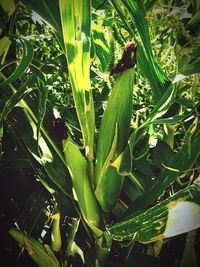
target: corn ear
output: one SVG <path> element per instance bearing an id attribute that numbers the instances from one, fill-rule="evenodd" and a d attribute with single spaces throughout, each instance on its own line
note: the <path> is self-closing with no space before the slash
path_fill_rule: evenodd
<path id="1" fill-rule="evenodd" d="M 100 128 L 97 146 L 96 165 L 95 176 L 96 174 L 96 187 L 95 194 L 103 210 L 107 212 L 111 211 L 120 193 L 124 178 L 118 173 L 117 169 L 111 166 L 113 161 L 119 156 L 126 147 L 129 135 L 130 124 L 132 112 L 133 86 L 134 72 L 132 67 L 131 69 L 127 69 L 120 73 L 115 83 L 108 101 L 106 109 L 103 116 Z"/>
<path id="2" fill-rule="evenodd" d="M 75 192 L 82 215 L 89 226 L 93 226 L 98 227 L 100 222 L 100 211 L 99 206 L 92 189 L 89 178 L 88 169 L 88 163 L 87 161 L 70 137 L 63 141 L 64 153 L 67 165 L 72 178 L 72 181 Z"/>
<path id="3" fill-rule="evenodd" d="M 36 262 L 39 267 L 59 267 L 60 265 L 53 252 L 48 245 L 44 245 L 44 246 L 38 241 L 30 237 L 22 232 L 14 228 L 9 230 L 9 234 L 21 245 L 25 247 L 28 253 L 32 259 Z"/>
<path id="4" fill-rule="evenodd" d="M 53 220 L 52 227 L 51 240 L 51 244 L 52 250 L 58 252 L 60 250 L 61 246 L 61 241 L 60 224 L 60 213 L 59 212 L 55 213 L 55 214 L 51 216 Z"/>

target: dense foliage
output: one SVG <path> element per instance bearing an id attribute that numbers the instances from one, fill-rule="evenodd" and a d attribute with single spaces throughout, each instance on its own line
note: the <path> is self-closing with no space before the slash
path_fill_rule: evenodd
<path id="1" fill-rule="evenodd" d="M 96 266 L 126 267 L 131 266 L 151 267 L 162 266 L 175 267 L 198 266 L 200 246 L 200 180 L 199 176 L 200 154 L 199 106 L 200 90 L 200 31 L 198 27 L 200 16 L 200 5 L 198 0 L 164 0 L 160 1 L 122 0 L 58 0 L 54 1 L 42 0 L 1 0 L 0 5 L 1 20 L 0 25 L 0 101 L 1 115 L 0 122 L 1 156 L 0 166 L 1 186 L 0 200 L 1 206 L 0 217 L 1 221 L 0 254 L 7 266 L 38 266 L 42 267 L 59 266 L 67 267 Z"/>

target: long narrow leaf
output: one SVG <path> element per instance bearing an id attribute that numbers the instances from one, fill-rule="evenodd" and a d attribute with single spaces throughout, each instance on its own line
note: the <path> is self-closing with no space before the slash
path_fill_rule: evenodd
<path id="1" fill-rule="evenodd" d="M 146 14 L 144 6 L 141 0 L 140 1 L 120 0 L 115 1 L 113 0 L 111 2 L 120 16 L 126 28 L 132 37 L 134 36 L 134 32 L 132 28 L 126 21 L 126 16 L 124 11 L 122 7 L 125 6 L 141 37 L 144 49 L 137 40 L 138 46 L 137 56 L 138 60 L 138 64 L 142 71 L 148 79 L 151 85 L 153 93 L 154 99 L 158 101 L 168 86 L 170 82 L 166 75 L 158 65 L 153 55 L 149 32 L 148 25 L 146 18 Z"/>
<path id="2" fill-rule="evenodd" d="M 115 224 L 108 229 L 110 233 L 115 240 L 130 240 L 134 239 L 140 242 L 146 243 L 171 237 L 187 232 L 200 227 L 200 179 L 198 178 L 193 185 L 186 189 L 180 191 L 174 195 L 170 197 L 163 202 L 157 205 L 143 213 L 135 216 L 134 215 L 121 222 Z"/>
<path id="3" fill-rule="evenodd" d="M 157 76 L 157 81 L 159 85 L 159 88 L 152 88 L 153 92 L 154 92 L 154 96 L 157 101 L 165 90 L 167 86 L 167 81 L 170 81 L 158 65 L 153 55 L 153 51 L 150 39 L 148 24 L 146 17 L 146 13 L 144 5 L 142 1 L 140 0 L 121 0 L 126 7 L 132 19 L 136 26 L 142 40 L 143 45 L 145 49 L 148 60 L 149 60 L 154 71 L 154 76 Z"/>
<path id="4" fill-rule="evenodd" d="M 153 203 L 159 195 L 161 195 L 165 189 L 169 187 L 173 182 L 175 182 L 178 177 L 189 170 L 196 160 L 200 153 L 199 146 L 200 148 L 200 131 L 198 131 L 193 137 L 192 135 L 191 141 L 186 142 L 168 164 L 169 169 L 165 169 L 157 178 L 157 181 L 152 188 L 151 188 L 134 202 L 129 208 L 125 214 L 125 217 L 134 211 L 135 211 L 139 209 L 147 207 Z"/>
<path id="5" fill-rule="evenodd" d="M 93 23 L 92 26 L 92 31 L 93 35 L 92 35 L 95 47 L 95 51 L 97 56 L 99 59 L 101 63 L 101 67 L 103 72 L 104 72 L 107 70 L 109 62 L 110 54 L 107 42 L 104 35 L 103 28 L 100 24 L 97 24 Z"/>
<path id="6" fill-rule="evenodd" d="M 130 151 L 134 151 L 134 147 L 137 143 L 144 135 L 148 126 L 151 124 L 156 123 L 156 120 L 166 113 L 170 107 L 174 102 L 176 93 L 176 89 L 175 86 L 170 86 L 159 101 L 158 102 L 150 114 L 146 119 L 144 123 L 137 129 L 133 132 L 129 138 L 129 141 Z"/>
<path id="7" fill-rule="evenodd" d="M 89 179 L 88 167 L 88 163 L 84 157 L 81 153 L 79 149 L 73 142 L 69 137 L 68 139 L 63 141 L 64 151 L 67 164 L 68 167 L 72 178 L 73 184 L 73 186 L 75 190 L 79 205 L 81 211 L 83 216 L 88 223 L 93 226 L 98 227 L 100 222 L 100 212 L 98 204 L 91 187 Z"/>
<path id="8" fill-rule="evenodd" d="M 175 115 L 171 117 L 167 118 L 162 118 L 154 120 L 149 124 L 174 124 L 178 122 L 183 121 L 187 118 L 191 116 L 194 112 L 194 110 L 191 111 L 183 113 L 185 114 L 179 115 Z"/>
<path id="9" fill-rule="evenodd" d="M 119 173 L 123 173 L 123 172 L 127 174 L 130 173 L 131 169 L 131 161 L 130 159 L 135 157 L 134 152 L 134 148 L 135 146 L 141 138 L 143 138 L 146 133 L 147 127 L 151 124 L 155 124 L 159 122 L 161 123 L 165 123 L 170 121 L 166 119 L 162 119 L 158 120 L 161 116 L 165 114 L 169 108 L 173 103 L 175 99 L 176 90 L 174 86 L 170 86 L 167 90 L 163 96 L 152 111 L 143 124 L 130 135 L 127 147 L 126 147 L 118 157 L 112 164 L 112 166 L 116 167 Z M 144 156 L 144 153 L 147 153 L 149 146 L 148 141 L 147 144 L 146 148 L 144 148 L 144 151 L 140 151 L 140 157 Z M 179 118 L 173 118 L 176 119 L 176 121 L 181 118 L 177 117 Z M 139 156 L 137 155 L 136 159 Z"/>
<path id="10" fill-rule="evenodd" d="M 154 121 L 159 118 L 167 112 L 167 111 L 174 102 L 176 94 L 176 87 L 174 86 L 170 86 L 166 91 L 162 97 L 158 102 L 150 114 L 147 118 L 144 123 L 141 127 L 141 128 L 146 126 L 153 122 Z"/>
<path id="11" fill-rule="evenodd" d="M 2 88 L 10 84 L 20 77 L 22 74 L 24 72 L 31 62 L 33 57 L 33 48 L 32 44 L 28 41 L 24 39 L 19 39 L 22 45 L 23 53 L 22 58 L 18 66 L 12 74 L 6 80 L 1 83 L 0 84 L 0 88 Z M 1 72 L 4 67 L 0 69 Z"/>
<path id="12" fill-rule="evenodd" d="M 33 90 L 33 85 L 35 78 L 33 76 L 29 76 L 31 77 L 23 84 L 22 85 L 13 96 L 9 99 L 5 105 L 3 110 L 2 113 L 2 118 L 5 119 L 11 111 L 20 101 L 22 99 L 29 93 Z"/>
<path id="13" fill-rule="evenodd" d="M 60 213 L 59 212 L 55 213 L 55 214 L 51 216 L 53 220 L 52 226 L 51 241 L 51 246 L 53 251 L 58 252 L 60 250 L 62 242 L 61 240 L 60 225 Z"/>
<path id="14" fill-rule="evenodd" d="M 21 2 L 27 6 L 29 8 L 37 13 L 47 22 L 53 27 L 55 35 L 61 46 L 64 51 L 64 44 L 62 35 L 61 24 L 59 8 L 59 1 L 40 0 L 40 1 L 25 0 L 21 0 Z"/>
<path id="15" fill-rule="evenodd" d="M 35 89 L 34 86 L 35 79 L 37 82 L 39 93 L 39 103 L 38 112 L 37 133 L 37 141 L 39 138 L 39 134 L 42 123 L 45 115 L 46 109 L 47 95 L 48 93 L 44 76 L 43 75 L 38 68 L 37 72 L 40 75 L 37 75 L 36 79 L 33 75 L 29 77 L 29 79 L 24 83 L 8 101 L 4 107 L 1 117 L 2 117 L 1 122 L 0 120 L 1 126 L 2 124 L 2 120 L 6 118 L 10 111 L 29 93 L 33 90 Z M 2 125 L 0 133 L 3 134 L 3 127 Z"/>
<path id="16" fill-rule="evenodd" d="M 131 67 L 131 69 L 126 70 L 120 74 L 116 81 L 111 94 L 107 103 L 107 106 L 102 119 L 99 134 L 97 147 L 96 166 L 96 182 L 97 186 L 95 192 L 99 202 L 103 210 L 108 212 L 112 209 L 120 193 L 123 182 L 124 177 L 119 174 L 116 169 L 112 166 L 112 162 L 117 158 L 126 147 L 130 128 L 131 114 L 132 109 L 133 87 L 134 71 Z"/>
<path id="17" fill-rule="evenodd" d="M 43 166 L 51 182 L 57 186 L 66 196 L 72 197 L 70 180 L 67 168 L 62 160 L 52 146 L 52 143 L 48 140 L 44 134 L 44 128 L 41 132 L 41 135 L 39 139 L 39 144 L 37 145 L 37 135 L 36 137 L 37 129 L 37 122 L 35 123 L 27 112 L 19 110 L 15 110 L 15 112 L 11 113 L 8 117 L 8 121 L 11 126 L 11 128 L 19 142 L 26 148 L 32 157 L 39 163 Z M 38 149 L 38 145 L 39 145 L 40 155 Z"/>
<path id="18" fill-rule="evenodd" d="M 41 126 L 46 112 L 46 106 L 48 93 L 46 83 L 44 78 L 42 79 L 39 78 L 39 75 L 37 78 L 37 83 L 39 91 L 39 105 L 38 114 L 37 131 L 37 141 L 39 141 L 39 135 Z"/>
<path id="19" fill-rule="evenodd" d="M 94 155 L 93 147 L 94 145 L 94 137 L 95 121 L 94 108 L 92 94 L 90 84 L 89 70 L 90 68 L 90 0 L 84 0 L 83 1 L 77 0 L 60 0 L 60 10 L 64 43 L 65 45 L 65 51 L 68 64 L 69 73 L 71 85 L 77 113 L 82 132 L 84 144 L 83 144 L 86 149 L 86 153 L 89 158 L 93 159 Z"/>
<path id="20" fill-rule="evenodd" d="M 28 93 L 32 91 L 33 88 L 27 86 L 32 84 L 34 78 L 31 76 L 18 90 L 7 102 L 4 107 L 0 118 L 0 138 L 4 137 L 3 136 L 3 121 L 14 107 L 18 104 L 20 100 L 24 98 Z"/>
<path id="21" fill-rule="evenodd" d="M 46 172 L 49 176 L 50 181 L 58 187 L 62 192 L 72 198 L 71 185 L 64 157 L 50 136 L 45 129 L 41 126 L 41 136 L 37 146 L 37 128 L 38 120 L 36 116 L 32 110 L 27 103 L 22 99 L 20 105 L 24 108 L 24 112 L 18 111 L 13 112 L 8 118 L 12 130 L 16 137 L 22 145 L 22 148 L 24 145 L 26 149 L 37 162 L 41 164 L 44 168 Z M 33 110 L 37 110 L 35 101 L 29 97 L 29 101 L 33 109 Z M 10 85 L 10 86 L 15 93 L 17 91 L 14 86 Z M 6 78 L 2 73 L 1 75 L 4 79 Z M 39 155 L 38 149 L 39 145 L 40 154 Z"/>
<path id="22" fill-rule="evenodd" d="M 180 72 L 181 74 L 186 76 L 196 74 L 200 72 L 200 62 L 196 62 L 198 63 L 188 64 L 181 69 Z"/>
<path id="23" fill-rule="evenodd" d="M 146 52 L 149 57 L 149 58 L 153 58 L 152 46 L 151 44 L 149 31 L 148 24 L 146 18 L 146 12 L 142 1 L 140 0 L 122 0 L 120 1 L 124 4 L 128 11 L 131 16 L 132 19 L 135 24 L 140 35 L 145 48 Z"/>
<path id="24" fill-rule="evenodd" d="M 0 41 L 0 56 L 6 51 L 7 51 L 12 42 L 11 41 L 7 36 L 5 36 L 1 38 Z"/>
<path id="25" fill-rule="evenodd" d="M 0 3 L 1 8 L 3 11 L 8 17 L 8 18 L 12 15 L 15 10 L 16 4 L 15 6 L 15 1 L 13 0 L 1 0 Z"/>
<path id="26" fill-rule="evenodd" d="M 33 238 L 30 237 L 22 232 L 14 228 L 9 230 L 9 234 L 21 245 L 24 246 L 31 257 L 37 264 L 40 267 L 59 267 L 60 265 L 57 259 L 52 251 L 48 245 L 44 245 L 38 241 Z"/>

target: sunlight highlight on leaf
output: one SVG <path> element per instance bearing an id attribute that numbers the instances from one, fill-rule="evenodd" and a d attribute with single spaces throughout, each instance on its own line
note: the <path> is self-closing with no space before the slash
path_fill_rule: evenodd
<path id="1" fill-rule="evenodd" d="M 1 83 L 0 84 L 0 88 L 2 88 L 8 85 L 13 82 L 21 76 L 29 65 L 31 63 L 34 53 L 32 44 L 28 41 L 24 39 L 19 39 L 22 45 L 23 53 L 22 58 L 18 66 L 10 76 L 6 80 Z M 3 71 L 1 70 L 5 68 L 3 67 L 1 67 L 0 71 Z"/>
<path id="2" fill-rule="evenodd" d="M 60 10 L 64 43 L 65 45 L 65 51 L 67 59 L 72 90 L 76 108 L 76 110 L 81 128 L 83 137 L 83 144 L 86 149 L 86 153 L 88 158 L 93 159 L 94 155 L 93 147 L 94 145 L 94 135 L 95 123 L 94 108 L 92 94 L 90 84 L 90 77 L 89 73 L 90 67 L 90 0 L 85 0 L 81 1 L 79 0 L 60 0 Z"/>

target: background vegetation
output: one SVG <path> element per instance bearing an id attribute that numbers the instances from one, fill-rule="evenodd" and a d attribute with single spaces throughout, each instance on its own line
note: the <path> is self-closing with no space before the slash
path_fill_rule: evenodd
<path id="1" fill-rule="evenodd" d="M 200 40 L 199 35 L 200 5 L 198 0 L 164 0 L 160 1 L 112 0 L 108 1 L 92 0 L 28 1 L 0 0 L 0 7 L 0 68 L 1 148 L 0 175 L 1 179 L 0 200 L 1 209 L 0 246 L 1 261 L 6 262 L 6 266 L 73 266 L 140 266 L 197 267 L 200 260 L 199 230 L 200 222 L 200 182 L 199 178 L 200 150 L 199 114 L 200 80 Z M 123 55 L 125 45 L 132 40 L 138 45 L 135 54 L 136 66 L 121 73 L 110 74 Z"/>

